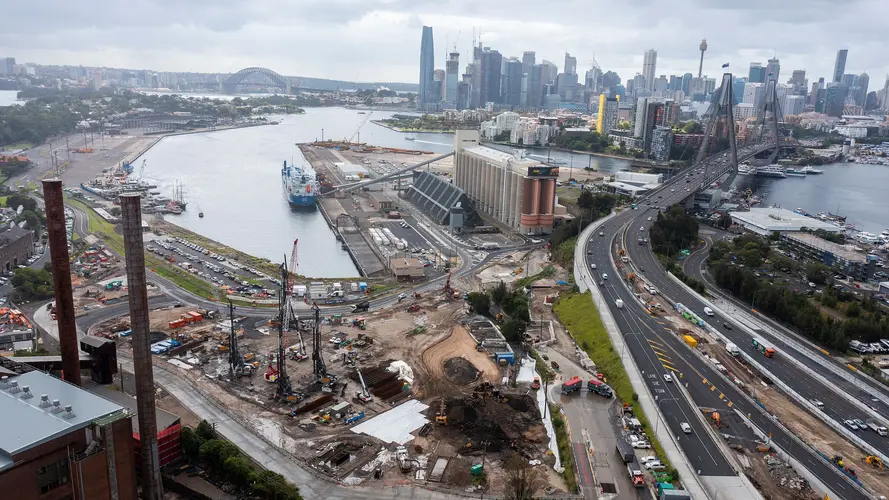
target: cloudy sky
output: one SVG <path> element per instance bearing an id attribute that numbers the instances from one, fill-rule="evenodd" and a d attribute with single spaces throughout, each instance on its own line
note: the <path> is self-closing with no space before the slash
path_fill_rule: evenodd
<path id="1" fill-rule="evenodd" d="M 641 71 L 643 52 L 651 47 L 658 51 L 657 74 L 697 72 L 700 39 L 709 40 L 703 71 L 713 77 L 721 73 L 720 65 L 728 61 L 735 73 L 746 75 L 750 61 L 764 62 L 775 53 L 781 61 L 781 81 L 786 81 L 792 69 L 806 69 L 808 78 L 831 75 L 837 48 L 850 49 L 846 72 L 868 72 L 877 87 L 889 69 L 889 57 L 885 49 L 885 28 L 889 13 L 889 0 L 610 0 L 249 0 L 0 0 L 4 28 L 0 32 L 0 56 L 12 55 L 20 62 L 118 67 L 168 71 L 233 72 L 248 66 L 263 66 L 282 74 L 359 81 L 390 81 L 417 82 L 421 25 L 435 28 L 436 67 L 444 68 L 444 53 L 455 44 L 461 53 L 461 72 L 467 61 L 474 28 L 485 44 L 508 56 L 521 56 L 522 50 L 536 50 L 538 60 L 547 59 L 562 67 L 566 50 L 577 57 L 581 75 L 595 57 L 604 70 L 615 70 L 624 80 Z"/>

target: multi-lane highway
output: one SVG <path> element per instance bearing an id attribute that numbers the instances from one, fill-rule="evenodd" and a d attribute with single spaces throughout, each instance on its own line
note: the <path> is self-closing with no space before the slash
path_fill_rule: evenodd
<path id="1" fill-rule="evenodd" d="M 734 474 L 691 412 L 699 410 L 686 402 L 672 384 L 664 382 L 663 374 L 669 372 L 677 373 L 673 378 L 688 383 L 688 390 L 697 405 L 725 409 L 730 405 L 750 417 L 755 426 L 772 432 L 773 442 L 789 452 L 838 495 L 848 500 L 867 498 L 833 467 L 808 448 L 802 446 L 731 384 L 723 382 L 708 363 L 696 357 L 667 324 L 650 315 L 623 282 L 611 256 L 612 244 L 616 241 L 627 250 L 636 269 L 645 268 L 644 277 L 674 301 L 683 303 L 695 310 L 703 310 L 698 299 L 675 293 L 677 286 L 670 280 L 646 246 L 635 244 L 639 234 L 648 237 L 649 217 L 655 218 L 657 207 L 668 207 L 685 199 L 701 186 L 728 157 L 728 152 L 710 158 L 706 166 L 697 166 L 686 176 L 678 176 L 636 203 L 638 210 L 626 210 L 607 222 L 583 242 L 587 256 L 586 272 L 594 276 L 608 304 L 599 304 L 610 308 L 630 350 L 653 393 L 658 396 L 658 405 L 671 429 L 680 437 L 679 443 L 693 466 L 702 476 Z M 808 377 L 797 375 L 801 380 L 795 382 L 801 387 L 807 385 L 810 392 L 818 386 Z M 681 422 L 688 422 L 693 427 L 693 434 L 683 434 L 679 427 Z M 739 160 L 757 151 L 751 148 L 739 151 Z M 624 302 L 622 309 L 616 306 L 617 298 Z M 737 345 L 747 347 L 750 339 Z"/>

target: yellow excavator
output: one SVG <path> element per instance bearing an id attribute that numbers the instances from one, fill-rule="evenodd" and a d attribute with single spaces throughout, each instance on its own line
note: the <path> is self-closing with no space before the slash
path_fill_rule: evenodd
<path id="1" fill-rule="evenodd" d="M 884 468 L 882 459 L 876 456 L 866 456 L 865 459 L 866 463 L 870 465 L 875 468 L 882 470 Z"/>
<path id="2" fill-rule="evenodd" d="M 445 403 L 443 397 L 440 401 L 440 406 L 435 418 L 437 424 L 442 425 L 447 425 L 448 421 L 447 416 L 445 410 Z"/>

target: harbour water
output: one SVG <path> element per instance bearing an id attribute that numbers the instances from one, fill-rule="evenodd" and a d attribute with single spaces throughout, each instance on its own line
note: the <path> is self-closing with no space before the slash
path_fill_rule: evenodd
<path id="1" fill-rule="evenodd" d="M 889 196 L 885 193 L 889 182 L 889 167 L 884 166 L 849 163 L 835 163 L 817 167 L 825 172 L 820 175 L 808 175 L 804 177 L 790 177 L 782 179 L 747 176 L 737 176 L 734 186 L 741 191 L 749 188 L 762 199 L 761 207 L 775 204 L 790 210 L 801 208 L 809 213 L 830 212 L 845 216 L 848 222 L 854 224 L 856 229 L 878 234 L 889 226 Z"/>
<path id="2" fill-rule="evenodd" d="M 21 104 L 22 101 L 17 101 L 17 91 L 13 90 L 0 90 L 0 106 L 6 106 L 18 104 Z"/>

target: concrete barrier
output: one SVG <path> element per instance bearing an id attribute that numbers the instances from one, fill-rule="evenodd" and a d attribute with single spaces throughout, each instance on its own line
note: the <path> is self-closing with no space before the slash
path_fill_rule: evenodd
<path id="1" fill-rule="evenodd" d="M 598 310 L 607 331 L 615 351 L 623 351 L 624 339 L 614 320 L 609 307 L 605 303 L 594 281 L 585 268 L 585 241 L 603 224 L 617 214 L 613 213 L 592 223 L 581 233 L 575 248 L 575 259 L 574 271 L 575 281 L 581 291 L 590 290 L 594 303 L 604 304 Z M 685 488 L 693 498 L 708 499 L 712 498 L 699 477 L 691 467 L 690 462 L 666 424 L 658 430 L 657 437 L 661 443 L 668 458 L 678 472 Z M 645 383 L 642 374 L 631 353 L 625 353 L 621 360 L 626 369 L 631 383 L 645 414 L 663 419 L 664 417 L 659 408 L 654 402 L 654 397 Z"/>
<path id="2" fill-rule="evenodd" d="M 783 392 L 788 395 L 800 406 L 804 408 L 847 440 L 860 448 L 868 454 L 880 457 L 885 463 L 889 463 L 885 455 L 838 422 L 821 411 L 810 402 L 760 364 L 758 359 L 741 350 L 740 355 L 752 366 L 762 374 L 767 377 Z M 705 329 L 726 344 L 732 342 L 718 330 L 705 322 Z M 706 303 L 725 317 L 730 317 L 707 300 Z M 683 286 L 688 287 L 669 272 L 670 277 Z M 797 367 L 803 364 L 794 360 Z M 822 378 L 823 384 L 829 383 Z M 785 359 L 794 359 L 785 355 Z M 756 335 L 749 330 L 749 334 Z M 741 325 L 744 329 L 746 326 Z"/>

